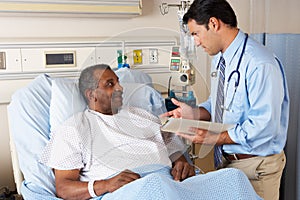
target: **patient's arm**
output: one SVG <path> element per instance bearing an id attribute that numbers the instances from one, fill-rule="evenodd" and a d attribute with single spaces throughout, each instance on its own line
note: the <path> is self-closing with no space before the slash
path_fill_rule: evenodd
<path id="1" fill-rule="evenodd" d="M 172 166 L 171 173 L 175 181 L 179 181 L 183 180 L 187 178 L 195 175 L 194 167 L 188 163 L 184 155 L 180 155 L 179 158 L 174 161 Z M 170 157 L 177 157 L 179 153 L 179 152 L 174 154 Z"/>
<path id="2" fill-rule="evenodd" d="M 169 157 L 172 162 L 172 168 L 171 173 L 174 179 L 174 180 L 179 181 L 195 175 L 194 167 L 187 161 L 185 157 L 183 152 L 187 151 L 185 150 L 186 146 L 180 138 L 173 133 L 169 132 L 161 132 L 164 141 L 169 153 Z"/>
<path id="3" fill-rule="evenodd" d="M 55 170 L 56 192 L 58 197 L 62 198 L 66 200 L 71 199 L 90 199 L 91 197 L 88 191 L 88 182 L 79 181 L 80 170 L 75 169 L 75 170 Z M 117 175 L 109 179 L 96 181 L 94 183 L 94 191 L 97 196 L 99 196 L 107 192 L 112 192 L 118 189 L 124 185 L 133 181 L 141 177 L 139 175 L 128 170 L 124 170 Z"/>

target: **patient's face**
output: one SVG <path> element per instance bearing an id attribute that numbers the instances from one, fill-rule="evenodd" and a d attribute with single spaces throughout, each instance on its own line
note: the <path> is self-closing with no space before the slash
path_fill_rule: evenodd
<path id="1" fill-rule="evenodd" d="M 95 110 L 101 113 L 106 114 L 114 114 L 118 112 L 118 110 L 122 105 L 122 97 L 123 89 L 119 83 L 118 77 L 116 75 L 112 70 L 107 69 L 105 70 L 96 70 L 95 72 L 95 76 L 99 78 L 98 88 L 94 90 L 95 100 L 95 107 L 94 105 Z"/>

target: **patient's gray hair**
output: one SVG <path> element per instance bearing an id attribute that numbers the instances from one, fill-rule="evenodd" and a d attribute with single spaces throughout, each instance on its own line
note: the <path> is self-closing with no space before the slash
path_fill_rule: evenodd
<path id="1" fill-rule="evenodd" d="M 103 64 L 98 64 L 85 68 L 81 73 L 79 79 L 79 89 L 81 94 L 84 98 L 87 103 L 88 103 L 88 100 L 86 96 L 85 95 L 85 91 L 88 89 L 94 90 L 95 89 L 98 87 L 99 79 L 99 77 L 95 77 L 93 73 L 97 70 L 104 70 L 109 69 L 107 70 L 112 70 L 109 65 Z"/>

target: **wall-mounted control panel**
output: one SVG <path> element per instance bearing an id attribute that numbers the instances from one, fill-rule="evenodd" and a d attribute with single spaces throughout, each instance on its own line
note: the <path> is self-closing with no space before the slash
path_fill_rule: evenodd
<path id="1" fill-rule="evenodd" d="M 45 66 L 46 68 L 63 67 L 76 67 L 76 52 L 74 51 L 46 51 L 45 54 Z"/>
<path id="2" fill-rule="evenodd" d="M 148 40 L 109 41 L 97 42 L 78 41 L 72 42 L 36 42 L 10 43 L 0 44 L 0 80 L 10 80 L 10 79 L 35 77 L 36 75 L 41 73 L 54 74 L 58 76 L 65 76 L 65 74 L 72 74 L 80 72 L 83 69 L 88 66 L 104 63 L 110 65 L 112 69 L 117 69 L 119 63 L 115 53 L 119 50 L 121 50 L 126 58 L 126 62 L 121 62 L 124 66 L 124 63 L 133 68 L 137 68 L 149 74 L 155 74 L 153 81 L 165 85 L 168 83 L 161 83 L 169 79 L 165 77 L 170 75 L 170 72 L 168 68 L 169 58 L 171 48 L 176 45 L 176 40 L 160 40 L 152 39 Z"/>

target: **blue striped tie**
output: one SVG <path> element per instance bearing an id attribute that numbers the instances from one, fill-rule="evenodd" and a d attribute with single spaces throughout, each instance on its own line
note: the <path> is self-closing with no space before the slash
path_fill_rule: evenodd
<path id="1" fill-rule="evenodd" d="M 223 121 L 223 109 L 222 107 L 224 103 L 224 89 L 225 71 L 225 67 L 226 67 L 224 58 L 222 57 L 221 56 L 219 63 L 219 79 L 218 86 L 216 103 L 215 108 L 215 122 L 222 123 Z M 215 163 L 214 163 L 216 168 L 221 166 L 222 162 L 222 146 L 215 146 L 214 151 L 214 157 Z"/>

